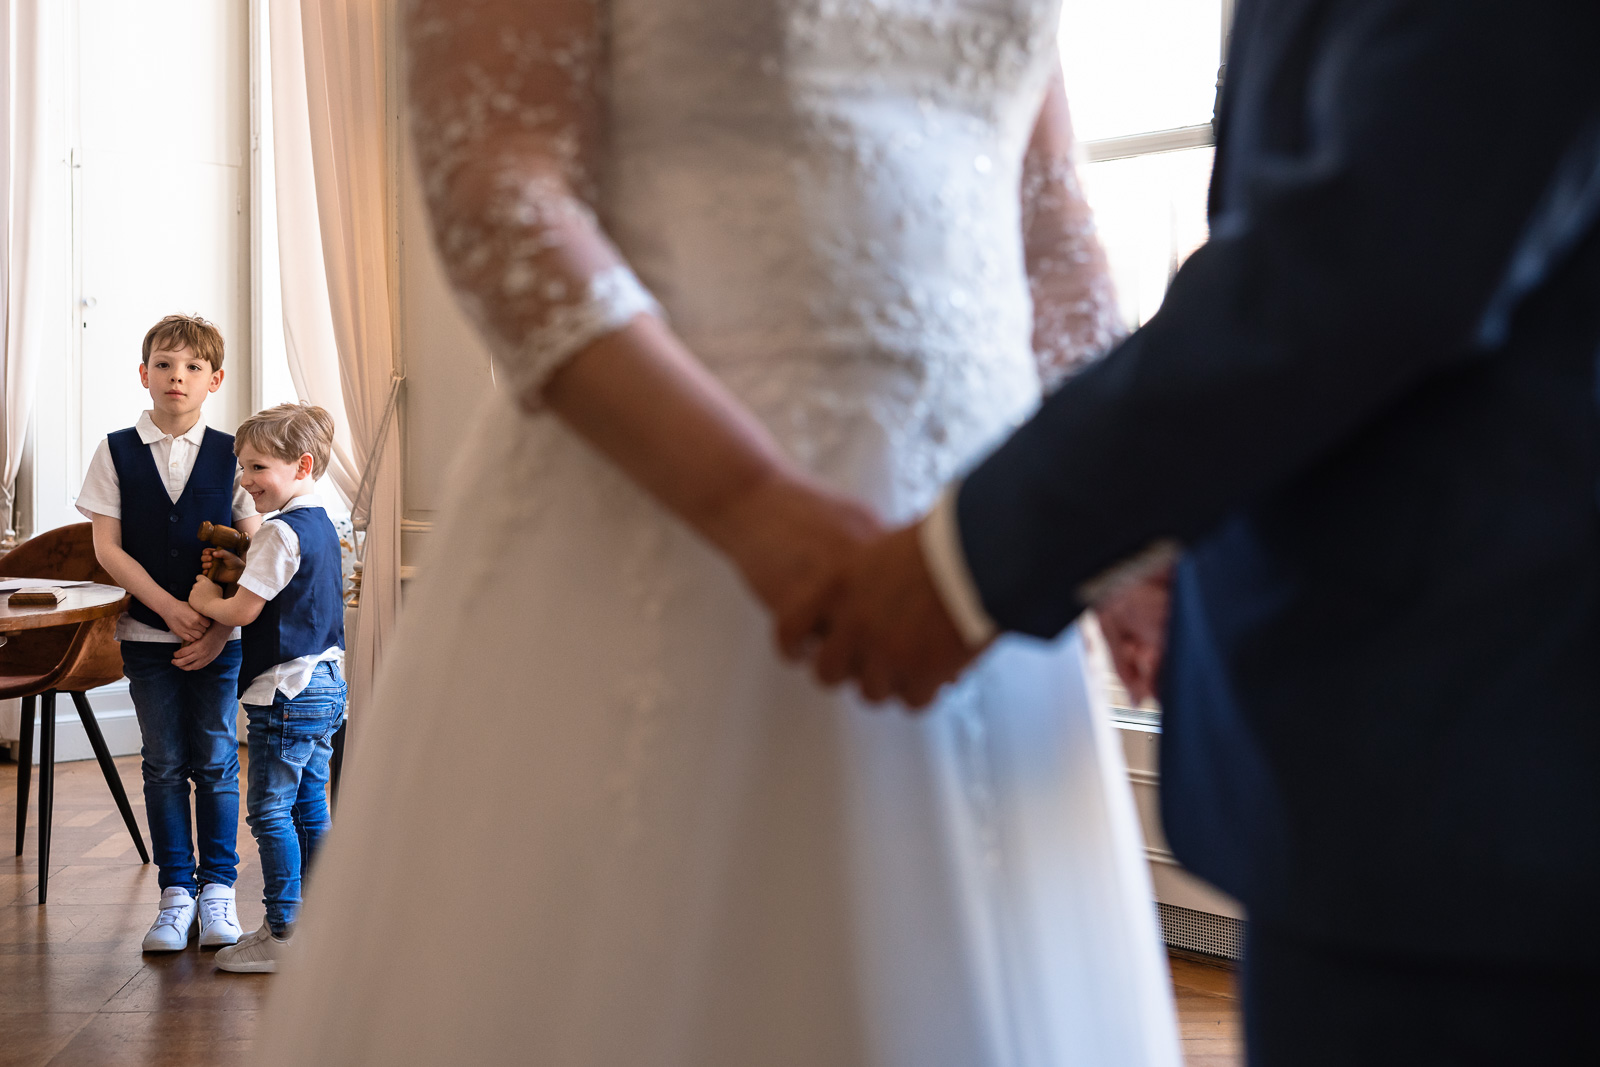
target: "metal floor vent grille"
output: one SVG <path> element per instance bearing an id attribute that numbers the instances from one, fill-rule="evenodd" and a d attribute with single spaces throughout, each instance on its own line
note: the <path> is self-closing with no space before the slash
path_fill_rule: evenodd
<path id="1" fill-rule="evenodd" d="M 1242 959 L 1246 923 L 1239 919 L 1207 913 L 1159 902 L 1158 908 L 1166 945 L 1176 948 L 1234 960 Z"/>

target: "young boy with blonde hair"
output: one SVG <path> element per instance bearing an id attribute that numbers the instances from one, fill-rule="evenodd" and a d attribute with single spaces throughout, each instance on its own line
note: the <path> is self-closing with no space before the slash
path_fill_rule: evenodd
<path id="1" fill-rule="evenodd" d="M 266 916 L 260 928 L 217 954 L 217 967 L 230 972 L 275 972 L 300 908 L 303 880 L 330 822 L 326 797 L 333 736 L 343 721 L 347 692 L 342 670 L 344 639 L 340 539 L 313 489 L 328 463 L 334 432 L 333 418 L 322 408 L 304 404 L 282 404 L 254 415 L 239 427 L 235 442 L 242 484 L 262 514 L 272 513 L 253 538 L 231 599 L 203 574 L 194 579 L 189 601 L 194 610 L 223 624 L 243 627 L 243 659 L 237 687 L 248 721 L 247 820 L 261 855 Z M 208 548 L 204 561 L 228 554 Z"/>
<path id="2" fill-rule="evenodd" d="M 133 427 L 109 434 L 94 453 L 75 505 L 92 523 L 97 560 L 133 598 L 115 629 L 141 733 L 144 798 L 161 893 L 159 915 L 142 942 L 144 952 L 183 950 L 197 925 L 201 947 L 232 945 L 240 935 L 234 899 L 238 805 L 237 678 L 242 655 L 238 631 L 200 615 L 186 602 L 205 547 L 196 535 L 204 520 L 252 533 L 260 520 L 249 498 L 235 483 L 234 438 L 206 426 L 200 407 L 223 383 L 224 340 L 215 326 L 196 316 L 167 315 L 144 335 L 139 374 L 152 402 Z M 194 823 L 190 816 L 190 781 L 194 786 Z"/>

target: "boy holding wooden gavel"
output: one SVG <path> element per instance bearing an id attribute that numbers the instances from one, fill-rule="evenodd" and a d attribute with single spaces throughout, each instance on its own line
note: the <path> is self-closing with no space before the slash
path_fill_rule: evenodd
<path id="1" fill-rule="evenodd" d="M 210 547 L 202 555 L 207 566 L 220 559 L 229 565 L 218 577 L 237 577 L 237 593 L 226 598 L 218 584 L 203 574 L 196 578 L 188 601 L 196 611 L 226 625 L 242 625 L 244 651 L 238 689 L 248 720 L 247 820 L 261 852 L 266 917 L 260 928 L 217 954 L 217 967 L 226 971 L 275 972 L 299 912 L 303 878 L 329 825 L 326 794 L 333 735 L 343 721 L 347 691 L 342 671 L 344 641 L 341 554 L 338 536 L 313 488 L 329 461 L 334 422 L 322 407 L 284 403 L 251 417 L 239 427 L 235 442 L 243 486 L 261 513 L 274 513 L 252 538 L 242 569 L 233 555 Z"/>

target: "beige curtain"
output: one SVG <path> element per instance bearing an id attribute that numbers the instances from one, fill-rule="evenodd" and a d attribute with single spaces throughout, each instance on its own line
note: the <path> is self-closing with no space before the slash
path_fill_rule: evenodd
<path id="1" fill-rule="evenodd" d="M 350 504 L 356 529 L 364 530 L 360 613 L 346 663 L 357 713 L 368 696 L 399 608 L 401 465 L 397 404 L 402 373 L 397 369 L 390 286 L 389 157 L 387 148 L 385 55 L 382 0 L 271 0 L 270 14 L 276 172 L 285 330 L 292 373 L 301 396 L 330 409 L 348 432 L 334 480 Z"/>
<path id="2" fill-rule="evenodd" d="M 335 415 L 336 436 L 329 477 L 348 508 L 352 503 L 360 477 L 345 406 L 337 341 L 335 337 L 321 237 L 307 95 L 299 0 L 272 0 L 269 5 L 274 193 L 276 198 L 282 308 L 289 370 L 299 398 L 326 408 Z"/>
<path id="3" fill-rule="evenodd" d="M 46 317 L 41 311 L 47 270 L 45 237 L 46 184 L 49 179 L 47 154 L 42 150 L 48 95 L 41 80 L 41 59 L 46 56 L 40 0 L 8 0 L 0 27 L 6 38 L 0 56 L 4 58 L 6 75 L 0 82 L 5 99 L 0 115 L 6 129 L 0 139 L 6 158 L 0 173 L 6 211 L 0 214 L 0 250 L 0 314 L 4 320 L 3 389 L 0 417 L 3 421 L 4 462 L 0 474 L 0 505 L 4 510 L 4 530 L 9 537 L 14 524 L 14 492 L 32 409 Z"/>

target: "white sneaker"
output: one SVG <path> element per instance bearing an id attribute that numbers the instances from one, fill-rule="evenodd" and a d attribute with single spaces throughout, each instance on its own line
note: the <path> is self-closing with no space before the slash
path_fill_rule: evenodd
<path id="1" fill-rule="evenodd" d="M 280 939 L 272 934 L 267 923 L 264 919 L 260 928 L 245 936 L 234 945 L 220 949 L 216 955 L 215 962 L 218 969 L 238 973 L 276 973 L 280 959 L 284 958 L 291 942 L 288 938 Z"/>
<path id="2" fill-rule="evenodd" d="M 244 933 L 239 924 L 235 908 L 235 892 L 234 887 L 211 883 L 203 886 L 197 899 L 200 932 L 199 945 L 203 948 L 234 945 Z"/>
<path id="3" fill-rule="evenodd" d="M 196 922 L 196 903 L 185 888 L 179 887 L 168 887 L 162 891 L 159 915 L 142 942 L 142 950 L 146 952 L 181 951 L 187 946 L 188 940 Z"/>

